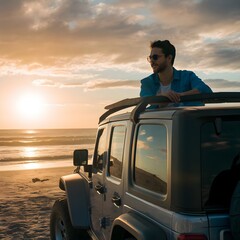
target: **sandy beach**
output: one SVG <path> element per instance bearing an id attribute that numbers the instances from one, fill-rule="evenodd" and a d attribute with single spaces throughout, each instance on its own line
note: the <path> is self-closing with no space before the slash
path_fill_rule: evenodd
<path id="1" fill-rule="evenodd" d="M 74 167 L 63 167 L 61 168 L 35 169 L 28 170 L 6 171 L 0 171 L 0 239 L 50 239 L 49 230 L 49 223 L 51 208 L 55 200 L 64 196 L 64 192 L 59 189 L 58 184 L 61 176 L 73 173 Z"/>

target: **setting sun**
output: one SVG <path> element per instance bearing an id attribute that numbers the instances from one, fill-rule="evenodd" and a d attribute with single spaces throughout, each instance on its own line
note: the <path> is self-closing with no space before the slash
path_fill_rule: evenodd
<path id="1" fill-rule="evenodd" d="M 43 113 L 44 109 L 44 102 L 43 98 L 40 95 L 30 94 L 29 93 L 25 95 L 20 97 L 17 103 L 17 109 L 21 116 L 28 119 L 33 119 L 37 118 Z"/>

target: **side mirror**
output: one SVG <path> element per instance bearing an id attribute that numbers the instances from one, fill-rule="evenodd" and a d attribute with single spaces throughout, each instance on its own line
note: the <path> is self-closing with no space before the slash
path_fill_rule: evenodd
<path id="1" fill-rule="evenodd" d="M 76 166 L 87 166 L 88 164 L 88 150 L 86 149 L 80 149 L 78 150 L 74 150 L 73 157 L 73 165 Z"/>

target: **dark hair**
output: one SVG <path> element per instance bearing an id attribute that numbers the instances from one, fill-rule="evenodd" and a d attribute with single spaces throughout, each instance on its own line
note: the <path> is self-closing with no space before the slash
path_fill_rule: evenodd
<path id="1" fill-rule="evenodd" d="M 176 54 L 176 50 L 175 47 L 171 44 L 169 40 L 163 40 L 165 41 L 158 40 L 157 41 L 151 42 L 151 43 L 150 47 L 153 48 L 161 48 L 163 53 L 164 53 L 165 57 L 169 56 L 170 54 L 172 57 L 172 66 L 174 63 L 175 58 Z"/>

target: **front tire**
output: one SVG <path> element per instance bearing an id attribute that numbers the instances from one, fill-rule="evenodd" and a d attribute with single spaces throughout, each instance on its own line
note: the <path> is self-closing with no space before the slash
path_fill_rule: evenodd
<path id="1" fill-rule="evenodd" d="M 85 239 L 89 239 L 86 234 L 86 230 L 81 230 L 73 228 L 70 218 L 68 210 L 67 201 L 66 199 L 62 199 L 56 201 L 53 206 L 51 215 L 50 220 L 50 234 L 51 240 L 71 240 L 80 239 L 84 240 Z"/>

